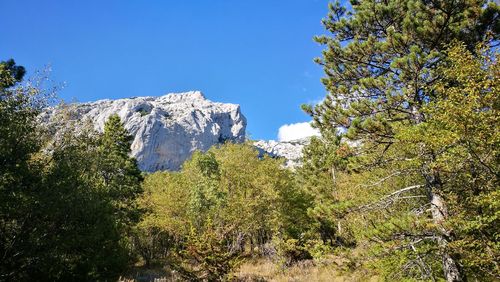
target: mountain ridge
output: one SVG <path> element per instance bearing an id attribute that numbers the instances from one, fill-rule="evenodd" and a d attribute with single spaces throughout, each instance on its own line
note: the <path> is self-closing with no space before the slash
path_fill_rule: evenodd
<path id="1" fill-rule="evenodd" d="M 113 100 L 107 99 L 90 102 L 72 104 L 73 109 L 71 120 L 78 122 L 90 121 L 98 132 L 103 131 L 105 121 L 113 114 L 118 114 L 126 128 L 133 137 L 131 148 L 133 157 L 137 159 L 140 169 L 149 172 L 160 170 L 178 170 L 184 161 L 189 158 L 194 151 L 198 150 L 205 151 L 213 145 L 229 140 L 235 142 L 245 142 L 246 119 L 238 104 L 211 102 L 199 90 L 180 93 L 171 93 L 161 96 L 134 97 Z M 59 106 L 46 109 L 42 116 L 42 121 L 49 123 L 54 122 L 57 116 L 63 109 Z"/>
<path id="2" fill-rule="evenodd" d="M 161 96 L 146 96 L 115 99 L 103 99 L 92 102 L 75 103 L 71 105 L 71 116 L 68 120 L 79 123 L 88 121 L 93 125 L 95 130 L 102 132 L 106 121 L 111 114 L 118 114 L 126 128 L 133 137 L 133 141 L 131 145 L 131 155 L 137 159 L 139 167 L 142 171 L 151 172 L 162 170 L 176 171 L 180 169 L 184 161 L 188 159 L 195 150 L 207 151 L 211 146 L 229 141 L 239 143 L 246 141 L 246 127 L 247 121 L 238 104 L 214 102 L 209 100 L 199 90 L 179 93 L 171 93 Z M 299 165 L 302 154 L 302 148 L 308 142 L 303 140 L 297 140 L 285 142 L 270 140 L 257 140 L 252 142 L 253 146 L 259 151 L 260 156 L 266 154 L 272 157 L 285 158 L 285 167 L 293 168 Z M 56 123 L 58 114 L 65 110 L 60 105 L 46 109 L 41 116 L 42 122 L 50 124 Z"/>

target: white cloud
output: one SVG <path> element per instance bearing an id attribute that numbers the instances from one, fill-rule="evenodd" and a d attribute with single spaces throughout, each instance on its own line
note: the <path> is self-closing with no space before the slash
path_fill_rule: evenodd
<path id="1" fill-rule="evenodd" d="M 280 127 L 278 133 L 278 141 L 289 141 L 303 138 L 313 136 L 320 136 L 319 130 L 311 127 L 310 122 L 304 122 L 302 123 L 286 124 Z"/>

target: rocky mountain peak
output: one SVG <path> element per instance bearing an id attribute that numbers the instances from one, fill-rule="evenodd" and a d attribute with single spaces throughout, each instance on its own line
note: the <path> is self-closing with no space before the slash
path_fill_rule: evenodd
<path id="1" fill-rule="evenodd" d="M 158 97 L 137 97 L 113 100 L 101 100 L 94 102 L 75 104 L 72 118 L 78 121 L 90 120 L 98 131 L 102 131 L 106 120 L 113 114 L 118 114 L 124 123 L 125 127 L 134 137 L 132 145 L 132 156 L 136 158 L 141 170 L 150 172 L 160 170 L 178 170 L 182 164 L 196 150 L 206 151 L 213 145 L 229 140 L 242 143 L 245 139 L 246 119 L 237 104 L 211 102 L 199 91 L 192 91 L 183 93 L 172 93 Z M 42 120 L 49 122 L 56 116 L 60 108 L 56 107 L 48 109 L 42 116 Z"/>
<path id="2" fill-rule="evenodd" d="M 303 154 L 302 152 L 304 147 L 310 143 L 310 138 L 304 138 L 291 141 L 260 140 L 253 143 L 253 144 L 259 151 L 260 155 L 266 154 L 272 157 L 277 158 L 285 158 L 285 167 L 290 168 L 295 168 L 301 165 L 301 161 Z"/>
<path id="3" fill-rule="evenodd" d="M 137 159 L 140 169 L 147 172 L 152 172 L 160 170 L 179 170 L 182 164 L 197 150 L 205 151 L 215 144 L 220 144 L 226 141 L 239 142 L 245 142 L 246 119 L 237 104 L 211 102 L 199 90 L 181 93 L 172 93 L 157 97 L 134 97 L 114 100 L 108 99 L 91 102 L 71 104 L 71 114 L 70 121 L 78 123 L 89 122 L 94 125 L 96 130 L 102 132 L 106 121 L 113 114 L 118 114 L 124 123 L 125 127 L 134 138 L 131 146 L 132 156 Z M 271 140 L 267 141 L 263 140 L 253 142 L 261 156 L 265 154 L 272 157 L 285 159 L 285 167 L 292 168 L 300 165 L 303 147 L 308 144 L 309 138 L 283 142 Z M 49 124 L 57 121 L 59 115 L 65 108 L 58 106 L 46 110 L 41 116 L 41 121 Z"/>

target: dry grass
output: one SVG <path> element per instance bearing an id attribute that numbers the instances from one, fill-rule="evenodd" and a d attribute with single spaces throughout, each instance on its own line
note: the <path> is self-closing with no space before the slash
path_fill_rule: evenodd
<path id="1" fill-rule="evenodd" d="M 322 259 L 321 263 L 315 262 L 311 260 L 302 261 L 285 269 L 281 268 L 271 260 L 263 258 L 246 258 L 232 275 L 229 281 L 240 282 L 260 282 L 264 281 L 289 282 L 299 282 L 303 281 L 312 282 L 342 282 L 346 281 L 363 282 L 370 282 L 381 281 L 381 278 L 365 267 L 355 262 L 355 259 L 346 259 L 354 254 L 352 252 L 349 256 L 345 254 L 330 255 Z M 137 265 L 121 278 L 118 282 L 162 282 L 187 281 L 179 273 L 167 266 L 163 267 L 147 268 L 143 265 Z M 362 251 L 362 248 L 356 251 Z"/>
<path id="2" fill-rule="evenodd" d="M 346 272 L 342 271 L 348 261 L 333 257 L 330 260 L 318 265 L 315 264 L 311 261 L 305 261 L 297 264 L 285 269 L 280 269 L 271 261 L 264 259 L 250 260 L 243 263 L 235 273 L 236 281 L 258 281 L 295 282 L 306 281 L 310 282 L 314 281 L 323 282 L 321 281 L 330 282 L 358 281 L 360 282 L 381 280 L 375 276 L 370 276 L 366 271 L 358 270 L 351 272 Z"/>

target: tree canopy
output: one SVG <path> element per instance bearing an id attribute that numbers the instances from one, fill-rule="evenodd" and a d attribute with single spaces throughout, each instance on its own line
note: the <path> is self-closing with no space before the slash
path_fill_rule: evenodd
<path id="1" fill-rule="evenodd" d="M 372 213 L 368 222 L 379 224 L 369 238 L 377 236 L 387 252 L 396 242 L 399 246 L 393 253 L 399 253 L 401 259 L 388 263 L 407 270 L 413 264 L 422 279 L 434 279 L 437 265 L 426 257 L 440 256 L 442 276 L 448 281 L 461 281 L 478 273 L 467 268 L 462 254 L 452 247 L 457 244 L 457 232 L 450 224 L 460 217 L 455 209 L 466 211 L 469 203 L 457 201 L 463 193 L 466 179 L 470 173 L 498 182 L 498 173 L 493 166 L 479 163 L 494 158 L 498 144 L 479 150 L 484 145 L 497 142 L 494 135 L 487 133 L 498 117 L 496 57 L 490 53 L 497 43 L 499 8 L 496 3 L 484 1 L 351 1 L 352 10 L 337 3 L 331 4 L 328 16 L 323 22 L 331 36 L 317 36 L 316 41 L 326 46 L 322 57 L 316 60 L 324 69 L 326 77 L 322 80 L 329 94 L 319 105 L 302 107 L 314 118 L 314 125 L 322 131 L 325 145 L 313 143 L 309 150 L 314 153 L 314 147 L 326 146 L 338 139 L 337 128 L 343 128 L 340 139 L 330 152 L 332 160 L 345 156 L 342 146 L 351 152 L 346 164 L 329 164 L 326 169 L 343 170 L 353 183 L 332 183 L 333 189 L 351 189 L 360 194 L 360 187 L 365 187 L 368 201 L 364 203 L 351 197 L 341 200 L 345 204 L 333 209 L 338 213 L 347 211 L 350 217 L 365 212 Z M 475 191 L 488 190 L 488 198 L 493 201 L 489 184 L 476 182 Z M 490 258 L 490 268 L 481 273 L 495 277 L 499 270 Z M 490 243 L 486 243 L 487 253 L 493 254 Z M 444 168 L 456 163 L 461 165 L 450 170 Z M 485 143 L 473 142 L 480 135 Z M 466 124 L 473 119 L 475 125 L 469 128 Z M 462 126 L 467 126 L 467 130 L 457 133 Z M 469 148 L 461 147 L 460 142 L 466 142 Z M 369 183 L 358 183 L 361 178 Z M 488 151 L 483 157 L 479 152 Z M 407 272 L 414 277 L 418 274 Z"/>
<path id="2" fill-rule="evenodd" d="M 326 48 L 316 62 L 324 68 L 325 76 L 322 81 L 328 93 L 320 104 L 302 106 L 322 135 L 312 138 L 304 148 L 301 167 L 285 168 L 283 160 L 261 154 L 251 143 L 235 144 L 228 142 L 192 154 L 179 171 L 142 173 L 131 153 L 133 138 L 117 113 L 108 117 L 100 133 L 91 121 L 74 120 L 71 107 L 58 106 L 62 113 L 54 123 L 40 123 L 41 114 L 51 105 L 43 86 L 23 81 L 26 71 L 12 59 L 0 62 L 0 281 L 108 281 L 139 268 L 170 270 L 168 278 L 195 281 L 216 281 L 236 279 L 237 268 L 244 262 L 267 260 L 282 274 L 293 267 L 306 268 L 307 260 L 318 271 L 326 267 L 349 280 L 365 280 L 367 276 L 386 281 L 499 281 L 500 233 L 499 151 L 500 143 L 500 79 L 498 45 L 500 8 L 495 2 L 474 0 L 351 0 L 350 5 L 333 2 L 323 23 L 328 33 L 315 39 Z M 259 280 L 262 276 L 242 277 Z"/>
<path id="3" fill-rule="evenodd" d="M 77 128 L 71 123 L 65 123 L 66 129 L 53 136 L 49 125 L 39 125 L 38 116 L 48 104 L 42 89 L 31 84 L 23 85 L 24 68 L 10 61 L 0 63 L 0 254 L 0 281 L 31 281 L 35 279 L 42 281 L 99 280 L 116 279 L 129 263 L 129 248 L 125 243 L 127 238 L 124 223 L 130 224 L 138 220 L 133 203 L 135 198 L 140 194 L 142 177 L 133 159 L 128 156 L 130 144 L 122 141 L 129 138 L 122 125 L 112 118 L 103 136 L 87 128 Z"/>

